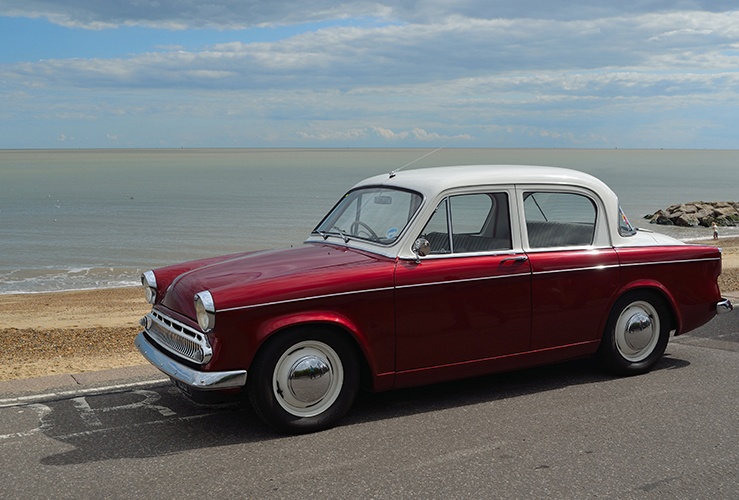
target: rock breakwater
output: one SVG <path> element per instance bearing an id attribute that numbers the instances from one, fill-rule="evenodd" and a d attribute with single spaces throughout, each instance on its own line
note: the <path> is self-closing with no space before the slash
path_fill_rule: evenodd
<path id="1" fill-rule="evenodd" d="M 644 218 L 655 224 L 689 227 L 699 226 L 710 227 L 715 223 L 719 226 L 739 226 L 739 202 L 710 202 L 698 201 L 673 205 L 664 210 L 659 210 L 653 214 L 648 214 Z"/>

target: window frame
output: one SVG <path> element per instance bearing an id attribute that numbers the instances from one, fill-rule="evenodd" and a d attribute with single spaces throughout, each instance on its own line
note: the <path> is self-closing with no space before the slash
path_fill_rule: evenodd
<path id="1" fill-rule="evenodd" d="M 606 222 L 606 211 L 604 203 L 596 193 L 586 188 L 566 185 L 558 186 L 544 184 L 516 185 L 517 197 L 517 204 L 520 208 L 519 219 L 519 228 L 523 245 L 526 252 L 542 252 L 584 249 L 605 248 L 611 247 L 611 243 Z M 530 192 L 539 193 L 553 193 L 578 195 L 587 198 L 593 205 L 595 212 L 595 216 L 592 239 L 590 244 L 582 245 L 538 246 L 531 246 L 527 224 L 525 209 L 525 195 Z"/>
<path id="2" fill-rule="evenodd" d="M 521 251 L 521 242 L 515 227 L 518 216 L 518 211 L 516 205 L 516 191 L 514 186 L 481 186 L 473 189 L 455 190 L 442 193 L 435 200 L 434 209 L 429 215 L 419 233 L 418 238 L 422 237 L 428 225 L 442 204 L 445 204 L 446 228 L 449 247 L 449 251 L 445 253 L 430 253 L 424 258 L 447 258 L 477 256 L 484 256 L 515 253 Z M 455 251 L 453 225 L 453 209 L 451 199 L 460 196 L 469 196 L 472 195 L 486 195 L 491 197 L 492 205 L 479 232 L 484 232 L 490 228 L 490 224 L 495 224 L 500 209 L 502 208 L 502 204 L 498 202 L 497 197 L 502 195 L 505 199 L 508 216 L 508 232 L 509 248 L 501 249 L 490 249 L 478 251 Z"/>

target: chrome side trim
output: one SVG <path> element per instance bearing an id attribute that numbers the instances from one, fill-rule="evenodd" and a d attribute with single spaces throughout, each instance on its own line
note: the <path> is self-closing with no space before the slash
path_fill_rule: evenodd
<path id="1" fill-rule="evenodd" d="M 394 290 L 394 287 L 383 287 L 372 289 L 355 291 L 343 292 L 331 294 L 320 295 L 283 300 L 236 307 L 220 309 L 219 312 L 235 311 L 249 309 L 266 306 L 278 305 L 303 301 L 336 297 L 383 291 L 390 291 Z"/>
<path id="2" fill-rule="evenodd" d="M 733 306 L 730 300 L 725 298 L 721 298 L 723 299 L 719 301 L 716 306 L 716 311 L 718 315 L 723 314 L 731 312 L 733 310 Z"/>
<path id="3" fill-rule="evenodd" d="M 678 264 L 683 263 L 703 262 L 721 260 L 719 256 L 718 258 L 689 259 L 666 261 L 644 262 L 640 262 L 621 264 L 622 267 L 628 267 L 650 265 Z"/>
<path id="4" fill-rule="evenodd" d="M 200 390 L 217 390 L 243 387 L 246 383 L 247 375 L 246 370 L 225 371 L 217 372 L 201 372 L 186 366 L 170 358 L 157 349 L 148 340 L 143 331 L 135 338 L 135 345 L 143 356 L 154 366 L 170 377 L 184 384 Z"/>
<path id="5" fill-rule="evenodd" d="M 493 250 L 477 252 L 473 251 L 454 253 L 445 253 L 429 254 L 423 257 L 422 261 L 425 260 L 437 260 L 454 259 L 476 257 L 495 257 L 528 255 L 519 249 L 496 249 L 498 250 Z M 411 261 L 415 261 L 415 258 L 411 259 L 400 257 L 402 260 Z"/>
<path id="6" fill-rule="evenodd" d="M 493 276 L 488 276 L 455 280 L 440 281 L 434 282 L 414 284 L 396 286 L 396 289 L 402 289 L 449 284 L 454 284 L 487 280 L 492 280 L 505 278 L 520 277 L 525 276 L 527 277 L 531 275 L 530 271 L 523 273 L 509 274 Z"/>
<path id="7" fill-rule="evenodd" d="M 602 270 L 616 268 L 620 267 L 617 263 L 612 265 L 601 265 L 586 267 L 577 268 L 561 269 L 554 270 L 548 271 L 535 271 L 531 274 L 536 275 L 541 275 L 558 273 L 575 272 L 581 271 Z"/>

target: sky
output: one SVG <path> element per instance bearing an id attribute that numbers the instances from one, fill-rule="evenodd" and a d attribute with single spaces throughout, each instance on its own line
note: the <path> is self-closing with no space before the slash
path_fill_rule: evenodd
<path id="1" fill-rule="evenodd" d="M 311 148 L 438 147 L 457 148 L 645 148 L 736 149 L 739 144 L 739 3 L 719 0 L 352 0 L 0 0 L 0 149 L 53 148 L 307 147 Z"/>

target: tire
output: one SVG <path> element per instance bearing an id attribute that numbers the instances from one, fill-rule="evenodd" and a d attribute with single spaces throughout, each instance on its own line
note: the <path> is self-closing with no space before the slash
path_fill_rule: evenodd
<path id="1" fill-rule="evenodd" d="M 598 357 L 608 370 L 620 375 L 636 375 L 645 373 L 651 370 L 664 354 L 670 336 L 670 312 L 664 300 L 656 293 L 645 291 L 628 293 L 617 300 L 609 316 L 598 352 Z"/>
<path id="2" fill-rule="evenodd" d="M 354 402 L 359 386 L 358 358 L 353 344 L 339 333 L 321 328 L 309 327 L 284 332 L 269 340 L 257 354 L 249 371 L 247 389 L 250 402 L 260 418 L 279 431 L 294 434 L 314 432 L 332 427 L 344 416 Z"/>

